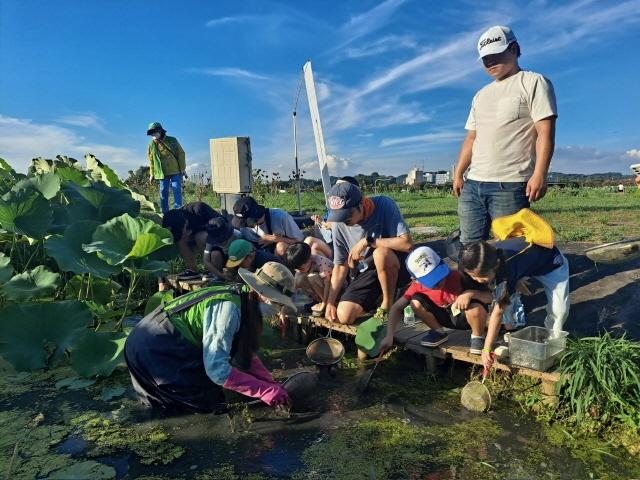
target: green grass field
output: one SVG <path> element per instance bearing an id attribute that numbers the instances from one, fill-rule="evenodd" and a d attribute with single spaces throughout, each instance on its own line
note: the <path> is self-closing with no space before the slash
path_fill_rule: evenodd
<path id="1" fill-rule="evenodd" d="M 560 241 L 608 242 L 640 235 L 640 190 L 630 188 L 623 194 L 616 192 L 613 187 L 587 187 L 581 188 L 551 189 L 543 199 L 533 205 L 533 209 L 551 223 Z M 383 193 L 395 199 L 410 227 L 438 227 L 440 236 L 445 236 L 458 227 L 457 208 L 457 200 L 449 192 L 431 190 L 416 192 L 395 192 Z M 297 210 L 296 196 L 291 193 L 266 194 L 257 198 L 267 206 L 283 208 L 290 211 Z M 304 192 L 302 198 L 302 207 L 309 213 L 321 214 L 324 210 L 324 196 L 318 192 Z M 219 200 L 212 192 L 202 198 L 216 209 L 219 205 Z M 187 201 L 195 200 L 195 192 L 187 192 Z"/>

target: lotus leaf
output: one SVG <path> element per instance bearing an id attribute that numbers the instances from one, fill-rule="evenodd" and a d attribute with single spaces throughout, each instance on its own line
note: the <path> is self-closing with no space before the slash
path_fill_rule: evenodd
<path id="1" fill-rule="evenodd" d="M 87 328 L 91 322 L 91 315 L 87 307 L 80 302 L 73 300 L 69 301 L 14 304 L 9 306 L 0 312 L 0 355 L 13 365 L 15 369 L 21 371 L 37 369 L 58 364 L 65 358 L 65 350 L 69 349 L 80 338 L 86 333 Z"/>
<path id="2" fill-rule="evenodd" d="M 42 239 L 51 225 L 53 217 L 52 209 L 49 202 L 44 198 L 40 192 L 30 189 L 22 189 L 8 192 L 0 198 L 0 224 L 6 230 L 26 236 L 35 239 Z"/>
<path id="3" fill-rule="evenodd" d="M 125 393 L 126 389 L 124 386 L 119 386 L 115 387 L 104 387 L 100 395 L 100 399 L 104 401 L 108 401 L 121 396 Z"/>
<path id="4" fill-rule="evenodd" d="M 163 218 L 156 214 L 156 204 L 151 201 L 143 194 L 137 192 L 127 187 L 127 189 L 130 193 L 133 199 L 139 202 L 142 210 L 156 215 L 150 215 L 146 217 L 153 220 L 160 224 Z"/>
<path id="5" fill-rule="evenodd" d="M 0 253 L 0 284 L 7 282 L 11 278 L 13 271 L 13 267 L 10 263 L 10 257 L 6 256 L 4 253 Z"/>
<path id="6" fill-rule="evenodd" d="M 67 181 L 63 186 L 62 190 L 66 198 L 69 202 L 67 209 L 70 223 L 83 220 L 88 220 L 104 222 L 126 213 L 133 216 L 138 216 L 140 209 L 140 204 L 131 197 L 130 193 L 126 190 L 111 188 L 101 182 L 97 182 L 89 186 L 81 186 Z"/>
<path id="7" fill-rule="evenodd" d="M 121 290 L 122 286 L 118 283 L 110 279 L 92 278 L 87 278 L 80 275 L 76 275 L 65 283 L 64 290 L 64 294 L 66 298 L 78 298 L 79 296 L 91 299 L 101 305 L 107 304 L 113 301 L 116 296 L 117 292 Z M 83 294 L 88 291 L 88 295 Z M 82 289 L 82 294 L 80 291 Z"/>
<path id="8" fill-rule="evenodd" d="M 144 275 L 166 275 L 169 271 L 170 267 L 168 262 L 148 259 L 135 259 L 131 260 L 128 260 L 123 264 L 124 268 L 131 272 L 133 272 Z"/>
<path id="9" fill-rule="evenodd" d="M 2 158 L 0 158 L 0 172 L 2 172 L 7 173 L 12 175 L 15 174 L 15 170 L 10 166 L 8 162 L 7 162 Z"/>
<path id="10" fill-rule="evenodd" d="M 94 253 L 90 253 L 83 250 L 82 245 L 91 242 L 92 236 L 96 229 L 100 224 L 99 222 L 89 221 L 80 221 L 71 225 L 65 230 L 64 235 L 54 235 L 47 239 L 45 244 L 48 255 L 54 258 L 62 271 L 68 271 L 80 274 L 88 273 L 100 278 L 106 278 L 118 272 L 118 268 L 108 264 Z"/>
<path id="11" fill-rule="evenodd" d="M 13 190 L 26 189 L 30 188 L 38 191 L 48 200 L 54 197 L 60 189 L 61 181 L 59 176 L 54 173 L 45 173 L 23 179 L 16 183 Z"/>
<path id="12" fill-rule="evenodd" d="M 53 160 L 47 159 L 41 158 L 43 157 L 33 158 L 28 170 L 29 175 L 30 174 L 49 173 L 54 172 L 55 168 L 54 167 Z"/>
<path id="13" fill-rule="evenodd" d="M 15 301 L 19 301 L 50 296 L 54 293 L 60 282 L 60 274 L 49 271 L 44 265 L 40 265 L 30 271 L 13 276 L 9 281 L 0 288 L 0 291 L 10 299 Z"/>
<path id="14" fill-rule="evenodd" d="M 84 173 L 76 168 L 66 166 L 63 166 L 56 168 L 55 173 L 62 179 L 82 186 L 86 186 L 90 185 L 90 180 L 86 177 Z"/>
<path id="15" fill-rule="evenodd" d="M 84 336 L 73 348 L 71 352 L 71 361 L 72 367 L 79 375 L 84 377 L 103 376 L 109 376 L 117 366 L 124 362 L 124 347 L 127 336 L 125 333 L 115 332 L 94 332 L 88 331 Z"/>
<path id="16" fill-rule="evenodd" d="M 152 222 L 141 218 L 134 218 L 126 213 L 109 221 L 97 228 L 93 235 L 93 242 L 82 247 L 88 252 L 97 252 L 99 256 L 112 265 L 122 264 L 128 260 L 143 259 L 152 253 L 174 242 L 171 232 Z"/>
<path id="17" fill-rule="evenodd" d="M 85 157 L 87 168 L 92 178 L 96 181 L 101 181 L 110 187 L 120 189 L 126 188 L 126 185 L 122 182 L 118 176 L 111 168 L 104 164 L 93 155 L 88 153 Z"/>
<path id="18" fill-rule="evenodd" d="M 116 471 L 113 467 L 91 460 L 85 460 L 62 468 L 52 472 L 46 478 L 49 480 L 84 480 L 88 479 L 97 480 L 107 480 L 116 478 Z"/>

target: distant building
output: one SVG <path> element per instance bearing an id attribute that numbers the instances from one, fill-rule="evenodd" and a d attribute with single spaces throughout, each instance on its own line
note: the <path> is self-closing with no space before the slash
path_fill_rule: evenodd
<path id="1" fill-rule="evenodd" d="M 433 185 L 441 185 L 453 182 L 452 181 L 452 176 L 450 171 L 442 170 L 434 172 L 425 172 L 424 175 L 425 183 Z"/>
<path id="2" fill-rule="evenodd" d="M 416 166 L 409 172 L 405 180 L 405 184 L 410 185 L 421 185 L 425 183 L 424 172 Z"/>

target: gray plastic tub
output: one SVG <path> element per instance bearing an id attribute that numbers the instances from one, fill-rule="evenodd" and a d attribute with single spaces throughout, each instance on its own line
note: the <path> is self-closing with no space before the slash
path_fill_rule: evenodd
<path id="1" fill-rule="evenodd" d="M 540 371 L 545 371 L 552 367 L 566 346 L 566 340 L 568 332 L 562 331 L 557 335 L 553 335 L 553 330 L 535 326 L 531 326 L 523 329 L 510 335 L 509 347 L 510 363 L 515 365 Z"/>

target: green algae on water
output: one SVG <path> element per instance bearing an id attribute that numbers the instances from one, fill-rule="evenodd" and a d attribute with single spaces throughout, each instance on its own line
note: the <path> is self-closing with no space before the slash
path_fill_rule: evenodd
<path id="1" fill-rule="evenodd" d="M 170 463 L 184 454 L 183 448 L 170 442 L 169 437 L 165 430 L 160 426 L 144 427 L 135 427 L 122 424 L 117 421 L 109 419 L 97 412 L 88 412 L 71 420 L 71 424 L 79 429 L 85 439 L 90 443 L 89 456 L 98 456 L 109 455 L 121 451 L 130 451 L 136 454 L 142 464 L 166 464 Z"/>
<path id="2" fill-rule="evenodd" d="M 344 426 L 329 435 L 327 440 L 316 443 L 303 452 L 302 459 L 306 467 L 304 471 L 298 472 L 295 479 L 338 478 L 345 480 L 353 480 L 372 477 L 378 480 L 398 478 L 418 478 L 427 474 L 454 468 L 461 472 L 466 469 L 481 470 L 484 478 L 492 478 L 493 474 L 488 467 L 480 465 L 478 454 L 482 446 L 496 438 L 500 431 L 499 426 L 488 417 L 477 417 L 463 423 L 445 426 L 417 426 L 395 418 L 385 417 Z"/>

